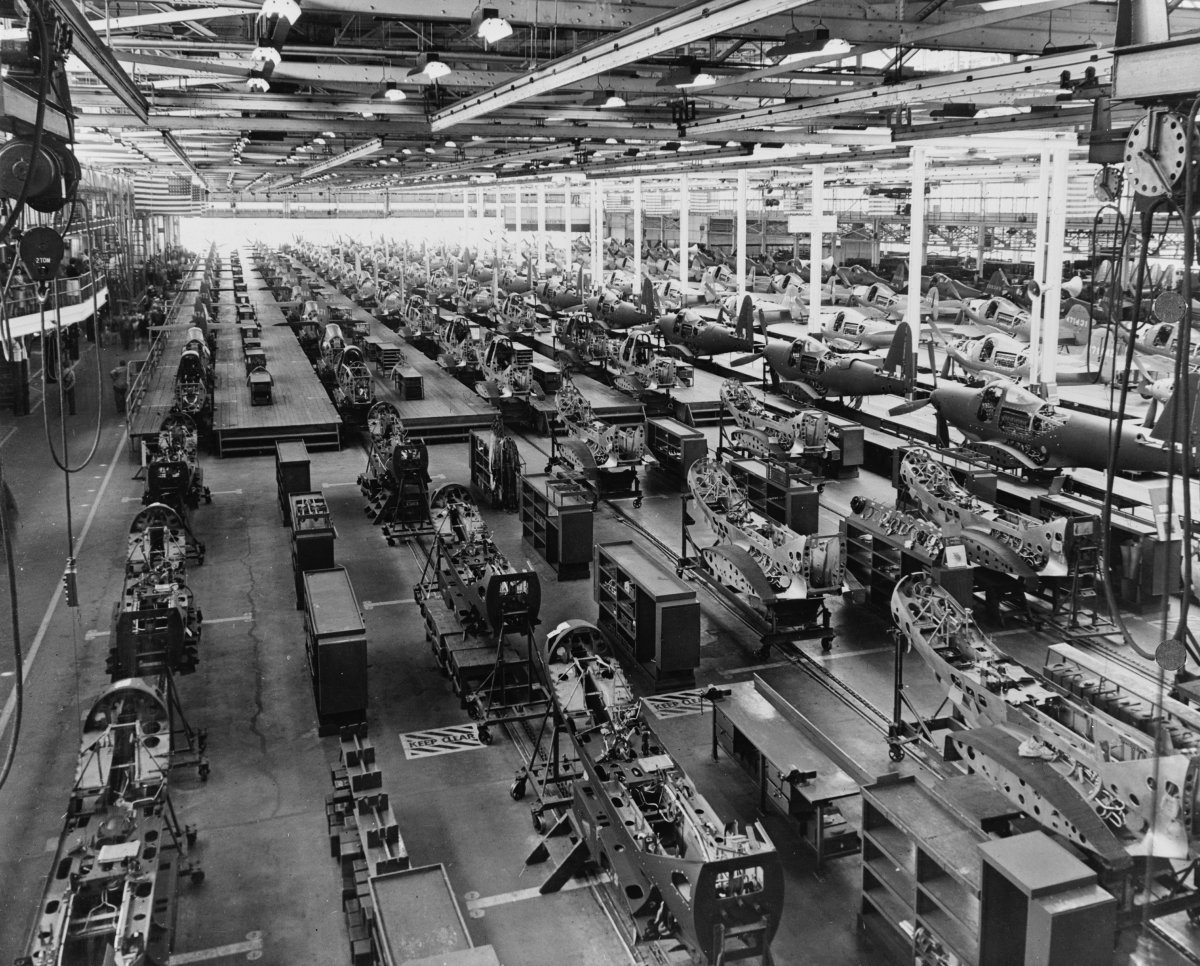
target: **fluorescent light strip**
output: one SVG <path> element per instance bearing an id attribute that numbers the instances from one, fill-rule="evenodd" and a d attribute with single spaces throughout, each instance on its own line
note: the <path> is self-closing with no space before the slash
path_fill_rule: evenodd
<path id="1" fill-rule="evenodd" d="M 620 67 L 807 4 L 810 0 L 741 0 L 694 0 L 614 35 L 609 35 L 521 77 L 465 99 L 435 114 L 431 122 L 432 131 L 437 132 Z"/>

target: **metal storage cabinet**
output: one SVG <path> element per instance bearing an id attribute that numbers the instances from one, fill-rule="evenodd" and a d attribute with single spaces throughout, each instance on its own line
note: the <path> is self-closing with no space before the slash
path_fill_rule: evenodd
<path id="1" fill-rule="evenodd" d="M 707 439 L 702 432 L 668 416 L 646 419 L 647 445 L 658 459 L 662 469 L 673 475 L 680 489 L 687 490 L 687 473 L 694 462 L 707 456 Z"/>
<path id="2" fill-rule="evenodd" d="M 657 688 L 694 684 L 694 670 L 699 663 L 700 612 L 695 590 L 629 541 L 596 546 L 596 570 L 593 590 L 599 609 L 598 623 L 618 652 L 650 676 Z"/>
<path id="3" fill-rule="evenodd" d="M 289 525 L 291 521 L 289 499 L 290 494 L 311 490 L 309 459 L 305 443 L 301 441 L 276 442 L 276 471 L 279 502 L 284 525 Z"/>
<path id="4" fill-rule="evenodd" d="M 365 627 L 354 590 L 344 567 L 304 573 L 306 653 L 318 715 L 323 725 L 358 719 L 365 715 L 367 704 L 367 646 Z"/>
<path id="5" fill-rule="evenodd" d="M 305 598 L 303 578 L 304 572 L 329 569 L 335 567 L 334 552 L 334 540 L 336 535 L 325 498 L 320 492 L 292 493 L 289 498 L 292 538 L 291 543 L 292 561 L 295 579 L 298 609 L 303 607 Z"/>
<path id="6" fill-rule="evenodd" d="M 559 581 L 588 577 L 592 558 L 593 530 L 592 495 L 578 484 L 542 474 L 532 474 L 522 478 L 520 516 L 523 538 L 531 544 L 555 570 Z"/>

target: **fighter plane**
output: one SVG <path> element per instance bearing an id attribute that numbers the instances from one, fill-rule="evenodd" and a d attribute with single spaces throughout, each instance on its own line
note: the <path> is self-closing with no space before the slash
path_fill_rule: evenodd
<path id="1" fill-rule="evenodd" d="M 571 311 L 584 305 L 583 269 L 581 264 L 575 286 L 564 285 L 561 277 L 544 281 L 534 289 L 539 305 L 547 312 L 552 315 Z"/>
<path id="2" fill-rule="evenodd" d="M 791 341 L 768 341 L 766 346 L 752 354 L 733 360 L 733 366 L 742 365 L 762 357 L 781 380 L 781 388 L 790 394 L 798 394 L 808 399 L 835 396 L 852 398 L 889 393 L 904 395 L 911 391 L 915 378 L 915 360 L 913 355 L 911 330 L 907 323 L 900 322 L 886 357 L 853 353 L 838 353 L 812 337 L 804 337 Z"/>
<path id="3" fill-rule="evenodd" d="M 626 331 L 624 338 L 608 356 L 609 368 L 617 374 L 613 384 L 623 392 L 637 395 L 670 389 L 681 381 L 675 360 L 660 350 L 648 332 L 641 329 Z"/>
<path id="4" fill-rule="evenodd" d="M 715 320 L 704 318 L 693 309 L 685 309 L 659 317 L 654 324 L 661 336 L 684 354 L 691 357 L 710 357 L 717 354 L 755 349 L 755 343 L 753 322 L 754 314 L 751 297 L 747 295 L 743 298 L 736 322 L 733 326 L 724 321 L 725 311 L 723 306 Z"/>
<path id="5" fill-rule="evenodd" d="M 610 290 L 601 295 L 594 296 L 585 300 L 585 307 L 589 314 L 611 330 L 623 330 L 633 326 L 654 323 L 656 316 L 656 301 L 652 281 L 648 278 L 643 280 L 641 300 L 636 304 L 620 298 Z"/>
<path id="6" fill-rule="evenodd" d="M 1152 432 L 1128 419 L 1116 424 L 1111 417 L 1056 407 L 1016 384 L 997 380 L 981 388 L 942 382 L 926 398 L 909 402 L 890 410 L 893 416 L 904 415 L 931 404 L 938 416 L 938 437 L 948 444 L 948 426 L 956 427 L 976 448 L 988 452 L 1001 463 L 1036 470 L 1083 466 L 1105 471 L 1110 464 L 1110 436 L 1114 431 L 1120 436 L 1115 469 L 1125 472 L 1166 472 L 1172 455 L 1169 446 L 1164 444 L 1177 417 L 1174 397 L 1167 403 Z"/>
<path id="7" fill-rule="evenodd" d="M 977 337 L 968 337 L 954 340 L 931 320 L 930 326 L 935 335 L 944 345 L 948 357 L 941 373 L 948 376 L 951 362 L 955 362 L 965 370 L 973 374 L 990 373 L 1009 377 L 1015 380 L 1027 378 L 1030 370 L 1030 348 L 1028 344 L 998 333 L 991 333 Z"/>

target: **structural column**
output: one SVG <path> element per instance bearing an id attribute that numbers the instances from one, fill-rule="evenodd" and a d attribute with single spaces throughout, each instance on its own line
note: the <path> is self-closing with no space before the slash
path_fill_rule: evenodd
<path id="1" fill-rule="evenodd" d="M 633 273 L 635 277 L 635 290 L 640 290 L 642 273 L 643 218 L 642 207 L 642 181 L 641 177 L 634 177 L 633 184 L 632 207 L 633 211 Z"/>
<path id="2" fill-rule="evenodd" d="M 478 247 L 482 242 L 485 235 L 486 228 L 485 207 L 485 195 L 483 187 L 476 188 L 476 212 L 477 220 L 476 239 L 475 248 L 478 255 Z"/>
<path id="3" fill-rule="evenodd" d="M 810 333 L 817 333 L 821 328 L 823 256 L 823 239 L 825 199 L 825 165 L 812 165 L 810 250 L 808 324 Z"/>
<path id="4" fill-rule="evenodd" d="M 679 275 L 681 290 L 686 290 L 688 282 L 689 256 L 688 251 L 688 241 L 690 232 L 689 215 L 689 175 L 685 172 L 680 175 L 679 226 Z"/>
<path id="5" fill-rule="evenodd" d="M 522 213 L 521 209 L 522 199 L 522 189 L 518 186 L 514 192 L 514 226 L 515 232 L 519 234 L 522 230 Z"/>
<path id="6" fill-rule="evenodd" d="M 599 182 L 593 181 L 590 188 L 591 218 L 590 236 L 591 240 L 591 272 L 594 285 L 599 285 L 603 269 L 602 253 L 603 235 L 603 227 L 602 202 Z"/>
<path id="7" fill-rule="evenodd" d="M 497 187 L 495 195 L 497 222 L 494 233 L 493 254 L 493 275 L 492 284 L 493 308 L 499 308 L 499 282 L 501 270 L 500 257 L 500 243 L 504 228 L 503 204 L 501 189 Z"/>
<path id="8" fill-rule="evenodd" d="M 464 186 L 462 190 L 462 216 L 463 220 L 462 227 L 462 239 L 464 246 L 468 243 L 469 230 L 470 226 L 470 192 L 468 188 Z"/>
<path id="9" fill-rule="evenodd" d="M 1041 381 L 1042 359 L 1042 324 L 1045 290 L 1041 287 L 1045 285 L 1047 233 L 1048 229 L 1048 215 L 1046 208 L 1050 195 L 1051 155 L 1048 146 L 1041 148 L 1038 187 L 1036 198 L 1037 211 L 1035 227 L 1033 280 L 1040 289 L 1030 293 L 1030 368 L 1029 377 L 1030 385 L 1036 388 Z"/>
<path id="10" fill-rule="evenodd" d="M 536 192 L 537 218 L 537 235 L 536 264 L 537 274 L 541 274 L 545 263 L 546 251 L 546 193 L 544 184 L 538 184 Z"/>
<path id="11" fill-rule="evenodd" d="M 921 338 L 921 280 L 925 243 L 925 208 L 926 160 L 924 147 L 912 147 L 910 158 L 912 166 L 910 218 L 910 245 L 908 267 L 908 284 L 906 320 L 912 329 L 913 347 L 915 353 Z"/>
<path id="12" fill-rule="evenodd" d="M 747 289 L 746 282 L 747 209 L 748 205 L 748 172 L 744 170 L 737 173 L 737 209 L 735 214 L 736 234 L 736 264 L 735 269 L 737 280 L 738 305 L 740 311 L 740 306 Z"/>
<path id="13" fill-rule="evenodd" d="M 1068 144 L 1058 142 L 1051 150 L 1051 185 L 1046 207 L 1049 211 L 1045 256 L 1044 291 L 1042 318 L 1042 332 L 1040 390 L 1045 398 L 1052 402 L 1057 402 L 1057 359 L 1063 278 L 1062 271 L 1065 236 L 1066 209 L 1068 200 Z"/>

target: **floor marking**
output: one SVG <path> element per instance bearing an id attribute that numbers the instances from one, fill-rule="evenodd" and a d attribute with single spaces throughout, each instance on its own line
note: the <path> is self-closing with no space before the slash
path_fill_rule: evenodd
<path id="1" fill-rule="evenodd" d="M 0 448 L 17 432 L 18 427 L 14 425 L 5 435 L 0 441 Z"/>
<path id="2" fill-rule="evenodd" d="M 644 697 L 641 700 L 652 713 L 661 720 L 697 714 L 704 710 L 703 695 L 706 689 L 690 689 L 682 691 Z"/>
<path id="3" fill-rule="evenodd" d="M 894 645 L 858 651 L 847 651 L 834 654 L 821 654 L 814 657 L 815 660 L 825 661 L 838 659 L 858 657 L 882 653 L 894 653 L 895 649 Z"/>
<path id="4" fill-rule="evenodd" d="M 62 581 L 57 581 L 54 592 L 34 638 L 27 652 L 21 671 L 23 682 L 27 679 L 63 592 Z M 76 545 L 76 554 L 80 551 L 95 519 L 101 501 L 110 481 L 123 447 L 129 442 L 127 429 L 119 439 L 108 470 L 100 488 L 100 495 L 92 506 L 82 529 Z M 15 709 L 16 693 L 14 688 L 10 692 L 0 717 L 0 734 L 3 734 Z"/>
<path id="5" fill-rule="evenodd" d="M 247 934 L 247 941 L 230 944 L 199 951 L 171 955 L 169 959 L 169 966 L 176 966 L 232 956 L 245 953 L 247 960 L 259 960 L 262 956 L 263 945 L 261 932 L 255 931 Z"/>
<path id="6" fill-rule="evenodd" d="M 126 496 L 121 499 L 122 504 L 133 502 L 143 502 L 143 498 L 140 496 Z"/>
<path id="7" fill-rule="evenodd" d="M 771 669 L 792 664 L 788 661 L 778 661 L 768 663 L 733 669 L 722 670 L 718 673 L 727 678 L 742 674 Z"/>
<path id="8" fill-rule="evenodd" d="M 542 895 L 538 886 L 497 895 L 467 899 L 467 909 L 471 912 L 535 898 Z M 573 877 L 557 891 L 565 892 L 611 882 L 613 877 L 608 873 L 601 873 L 597 875 L 591 875 L 583 879 Z"/>
<path id="9" fill-rule="evenodd" d="M 412 598 L 399 599 L 376 602 L 372 601 L 363 601 L 363 610 L 370 610 L 375 608 L 398 605 L 417 604 L 416 600 Z"/>
<path id="10" fill-rule="evenodd" d="M 358 482 L 351 481 L 349 482 L 333 482 L 335 483 L 325 482 L 321 484 L 321 489 L 345 486 L 357 486 Z"/>
<path id="11" fill-rule="evenodd" d="M 218 491 L 211 491 L 210 496 L 225 495 L 243 495 L 243 489 L 239 488 L 237 489 Z"/>
<path id="12" fill-rule="evenodd" d="M 445 755 L 485 747 L 484 742 L 480 739 L 478 724 L 467 724 L 414 732 L 399 735 L 407 759 L 411 760 Z"/>
<path id="13" fill-rule="evenodd" d="M 86 642 L 97 638 L 109 636 L 112 631 L 106 630 L 88 630 L 84 636 Z"/>
<path id="14" fill-rule="evenodd" d="M 237 622 L 252 622 L 254 618 L 252 612 L 246 612 L 241 615 L 222 618 L 210 619 L 206 619 L 202 621 L 203 625 Z"/>
<path id="15" fill-rule="evenodd" d="M 44 852 L 55 852 L 58 847 L 59 839 L 56 835 L 47 839 L 44 850 Z"/>

